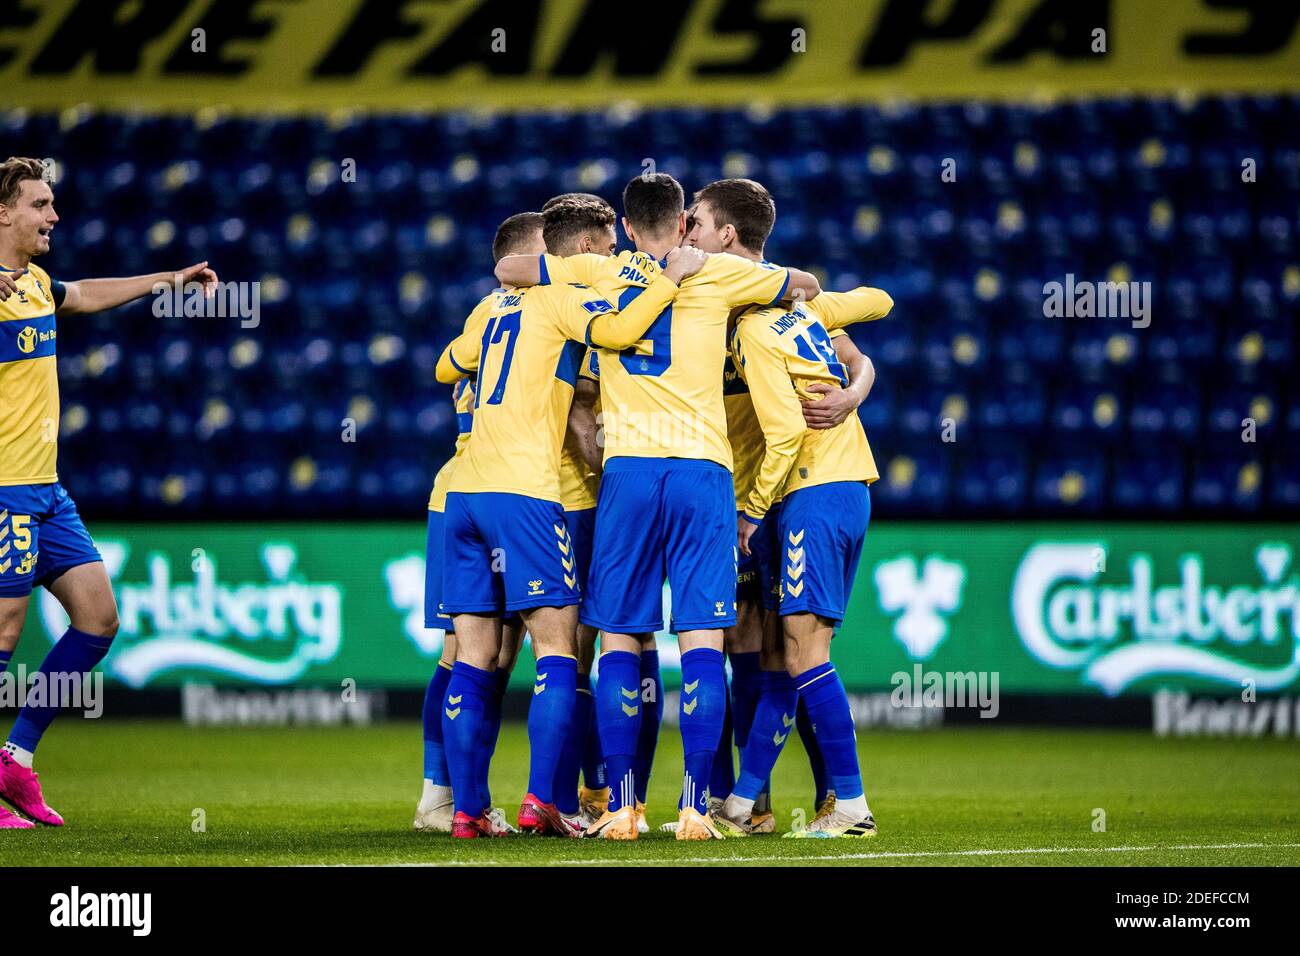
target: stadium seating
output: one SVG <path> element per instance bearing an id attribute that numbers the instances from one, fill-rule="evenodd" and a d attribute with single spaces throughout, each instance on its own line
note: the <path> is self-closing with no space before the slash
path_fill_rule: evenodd
<path id="1" fill-rule="evenodd" d="M 447 390 L 433 380 L 437 356 L 477 299 L 493 287 L 488 249 L 497 222 L 562 190 L 591 190 L 613 199 L 647 156 L 692 189 L 721 176 L 751 176 L 769 185 L 779 209 L 768 257 L 818 271 L 827 289 L 878 284 L 898 303 L 889 320 L 851 331 L 878 367 L 877 390 L 861 412 L 880 467 L 879 515 L 994 516 L 1300 514 L 1295 436 L 1300 432 L 1300 388 L 1294 380 L 1300 289 L 1300 97 L 1219 97 L 996 105 L 979 103 L 755 111 L 680 110 L 270 118 L 11 111 L 0 114 L 3 151 L 58 160 L 57 207 L 64 219 L 42 264 L 57 278 L 149 272 L 209 258 L 224 280 L 260 281 L 260 325 L 244 329 L 237 318 L 156 318 L 148 300 L 105 314 L 62 322 L 59 353 L 63 409 L 60 475 L 89 516 L 411 516 L 420 513 L 435 470 L 450 452 L 456 425 Z M 1045 317 L 1043 283 L 1078 279 L 1150 281 L 1154 300 L 1149 328 L 1121 319 Z M 1242 182 L 1242 159 L 1256 160 L 1257 181 Z M 355 183 L 339 175 L 346 159 L 355 160 Z M 945 419 L 955 425 L 955 441 L 942 440 Z"/>

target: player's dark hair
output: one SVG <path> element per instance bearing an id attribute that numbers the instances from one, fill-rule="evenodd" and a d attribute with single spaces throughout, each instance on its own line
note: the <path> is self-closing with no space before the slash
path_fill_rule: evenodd
<path id="1" fill-rule="evenodd" d="M 774 224 L 776 213 L 774 201 L 766 188 L 755 180 L 737 178 L 716 181 L 695 192 L 694 202 L 707 204 L 718 228 L 730 224 L 735 228 L 740 243 L 748 250 L 757 253 L 762 251 Z"/>
<path id="2" fill-rule="evenodd" d="M 651 176 L 639 176 L 628 182 L 623 194 L 624 215 L 635 229 L 657 236 L 675 231 L 680 217 L 684 210 L 684 192 L 680 184 L 668 174 L 658 173 Z"/>
<path id="3" fill-rule="evenodd" d="M 585 234 L 594 235 L 604 230 L 613 228 L 616 218 L 613 208 L 599 197 L 581 198 L 582 194 L 575 194 L 575 198 L 565 198 L 544 208 L 543 240 L 549 253 L 562 255 L 572 242 Z"/>
<path id="4" fill-rule="evenodd" d="M 24 181 L 31 180 L 42 181 L 47 179 L 46 165 L 39 159 L 20 157 L 10 157 L 0 165 L 0 205 L 12 205 L 20 195 L 20 184 Z"/>
<path id="5" fill-rule="evenodd" d="M 598 195 L 584 192 L 568 192 L 550 198 L 541 206 L 540 211 L 543 213 L 547 212 L 551 207 L 561 202 L 568 200 L 580 199 L 605 205 L 613 212 L 613 206 Z"/>
<path id="6" fill-rule="evenodd" d="M 543 227 L 543 216 L 537 212 L 523 212 L 511 216 L 502 222 L 497 231 L 493 242 L 492 251 L 494 262 L 498 262 L 504 257 L 520 250 L 536 232 Z"/>

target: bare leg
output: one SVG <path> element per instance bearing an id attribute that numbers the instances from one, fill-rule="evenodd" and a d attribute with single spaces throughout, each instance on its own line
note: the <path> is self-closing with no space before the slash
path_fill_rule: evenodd
<path id="1" fill-rule="evenodd" d="M 98 560 L 69 569 L 47 587 L 69 615 L 71 626 L 85 633 L 103 637 L 115 637 L 119 625 L 117 605 L 104 564 Z"/>
<path id="2" fill-rule="evenodd" d="M 11 652 L 16 648 L 24 623 L 30 595 L 12 598 L 0 598 L 0 651 Z"/>
<path id="3" fill-rule="evenodd" d="M 794 677 L 829 661 L 829 650 L 834 629 L 831 622 L 812 613 L 789 614 L 782 618 L 787 672 Z"/>

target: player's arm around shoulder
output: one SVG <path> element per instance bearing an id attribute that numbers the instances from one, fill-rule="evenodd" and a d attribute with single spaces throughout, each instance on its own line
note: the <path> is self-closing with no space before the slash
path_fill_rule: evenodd
<path id="1" fill-rule="evenodd" d="M 644 337 L 650 327 L 664 310 L 677 296 L 682 281 L 697 274 L 709 259 L 709 255 L 693 247 L 688 246 L 671 249 L 666 258 L 664 270 L 653 277 L 642 293 L 637 296 L 620 311 L 606 311 L 594 317 L 587 326 L 585 340 L 587 344 L 614 350 L 629 348 Z"/>
<path id="2" fill-rule="evenodd" d="M 815 302 L 807 303 L 806 309 L 820 320 L 829 331 L 860 322 L 873 321 L 886 317 L 892 310 L 895 302 L 885 290 L 862 286 L 847 292 L 825 292 Z"/>
<path id="3" fill-rule="evenodd" d="M 540 255 L 516 254 L 505 256 L 496 264 L 495 273 L 497 280 L 506 286 L 523 287 L 555 284 L 580 283 L 594 286 L 596 278 L 615 260 L 591 253 L 585 253 L 564 257 L 542 252 Z"/>
<path id="4" fill-rule="evenodd" d="M 178 283 L 182 287 L 196 281 L 202 285 L 205 297 L 211 298 L 216 293 L 219 281 L 216 273 L 205 260 L 177 272 L 162 272 L 131 277 L 83 279 L 63 283 L 64 293 L 63 302 L 55 309 L 58 315 L 86 314 L 108 310 L 154 292 L 170 290 Z"/>

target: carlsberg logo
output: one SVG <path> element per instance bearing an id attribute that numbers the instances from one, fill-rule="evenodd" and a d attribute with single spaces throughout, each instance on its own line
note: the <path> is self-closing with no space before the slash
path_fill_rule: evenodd
<path id="1" fill-rule="evenodd" d="M 336 583 L 312 583 L 297 568 L 298 550 L 289 543 L 264 542 L 257 551 L 267 578 L 261 581 L 223 581 L 215 554 L 196 547 L 189 562 L 174 562 L 168 554 L 153 551 L 146 558 L 147 580 L 122 580 L 129 548 L 125 542 L 106 540 L 98 543 L 119 603 L 120 630 L 113 651 L 104 666 L 110 675 L 135 688 L 166 672 L 183 668 L 270 684 L 288 683 L 303 677 L 311 667 L 332 661 L 340 650 L 342 635 L 342 588 Z M 68 619 L 52 596 L 42 597 L 41 615 L 52 641 L 63 632 Z"/>
<path id="2" fill-rule="evenodd" d="M 1157 586 L 1151 557 L 1135 553 L 1128 562 L 1126 580 L 1112 569 L 1103 585 L 1096 557 L 1105 551 L 1100 543 L 1041 543 L 1029 549 L 1016 571 L 1012 596 L 1013 619 L 1021 642 L 1036 659 L 1052 667 L 1081 670 L 1086 681 L 1114 695 L 1140 679 L 1163 675 L 1199 678 L 1237 686 L 1250 679 L 1261 692 L 1287 687 L 1300 677 L 1300 578 L 1286 576 L 1291 560 L 1291 548 L 1284 544 L 1261 544 L 1254 555 L 1263 581 L 1254 586 L 1222 587 L 1206 583 L 1202 559 L 1197 553 L 1181 556 L 1177 583 Z M 1276 662 L 1282 650 L 1280 667 L 1264 667 L 1254 662 L 1263 655 Z"/>

